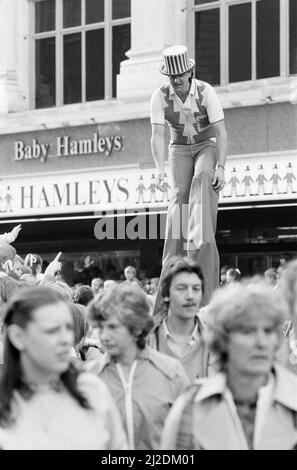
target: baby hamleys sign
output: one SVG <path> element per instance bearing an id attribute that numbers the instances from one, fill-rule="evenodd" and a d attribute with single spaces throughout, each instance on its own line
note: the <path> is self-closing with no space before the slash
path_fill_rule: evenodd
<path id="1" fill-rule="evenodd" d="M 113 151 L 118 151 L 122 150 L 123 144 L 123 138 L 119 135 L 105 137 L 100 136 L 99 132 L 94 132 L 90 138 L 75 139 L 69 135 L 57 136 L 55 143 L 40 143 L 37 138 L 33 138 L 29 144 L 24 142 L 23 140 L 18 140 L 14 142 L 14 160 L 18 162 L 26 160 L 38 160 L 45 163 L 49 157 L 55 157 L 59 158 L 63 157 L 82 156 L 97 154 L 103 154 L 109 157 Z"/>

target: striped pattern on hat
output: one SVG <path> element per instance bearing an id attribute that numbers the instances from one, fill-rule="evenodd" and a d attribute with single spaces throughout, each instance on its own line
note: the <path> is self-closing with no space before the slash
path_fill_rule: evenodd
<path id="1" fill-rule="evenodd" d="M 173 46 L 168 48 L 164 50 L 163 54 L 164 64 L 161 66 L 160 71 L 162 74 L 169 75 L 177 75 L 185 73 L 191 70 L 195 65 L 195 61 L 188 58 L 188 49 L 184 46 Z"/>

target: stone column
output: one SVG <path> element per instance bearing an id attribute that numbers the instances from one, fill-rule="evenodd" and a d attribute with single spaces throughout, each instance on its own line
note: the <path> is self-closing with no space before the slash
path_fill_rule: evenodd
<path id="1" fill-rule="evenodd" d="M 29 17 L 27 0 L 17 1 L 19 0 L 2 0 L 0 4 L 0 113 L 2 114 L 24 110 L 28 108 L 28 95 L 21 89 L 20 82 L 23 67 L 26 61 L 26 69 L 25 73 L 29 74 L 28 65 L 28 58 L 23 52 L 23 46 L 27 47 L 28 40 L 28 36 L 24 36 L 24 28 L 28 28 Z"/>
<path id="2" fill-rule="evenodd" d="M 159 68 L 162 62 L 162 52 L 164 48 L 176 44 L 186 44 L 186 14 L 184 10 L 185 0 L 131 0 L 131 49 L 127 52 L 128 60 L 122 61 L 120 69 L 120 73 L 117 77 L 117 95 L 119 99 L 140 98 L 144 98 L 150 96 L 152 92 L 162 84 L 162 77 L 159 71 Z"/>

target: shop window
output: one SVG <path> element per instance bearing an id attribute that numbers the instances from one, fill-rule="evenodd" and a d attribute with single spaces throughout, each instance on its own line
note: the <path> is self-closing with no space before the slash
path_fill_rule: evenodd
<path id="1" fill-rule="evenodd" d="M 188 0 L 194 12 L 194 33 L 189 40 L 194 42 L 196 64 L 196 76 L 215 85 L 225 85 L 230 83 L 282 76 L 297 73 L 297 0 L 282 1 L 278 0 Z"/>
<path id="2" fill-rule="evenodd" d="M 131 48 L 131 0 L 35 0 L 33 4 L 34 22 L 34 29 L 33 33 L 35 60 L 35 107 L 40 108 L 105 99 L 116 98 L 116 77 L 120 70 L 120 63 L 127 58 L 125 53 Z"/>

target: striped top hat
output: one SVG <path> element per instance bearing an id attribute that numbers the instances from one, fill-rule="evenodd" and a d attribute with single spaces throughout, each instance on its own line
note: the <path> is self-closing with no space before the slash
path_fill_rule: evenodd
<path id="1" fill-rule="evenodd" d="M 187 47 L 181 45 L 177 45 L 164 49 L 163 54 L 164 63 L 160 68 L 160 72 L 165 75 L 179 75 L 190 71 L 194 68 L 195 64 L 194 60 L 188 58 L 188 51 Z"/>

